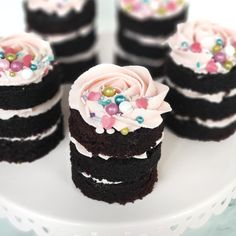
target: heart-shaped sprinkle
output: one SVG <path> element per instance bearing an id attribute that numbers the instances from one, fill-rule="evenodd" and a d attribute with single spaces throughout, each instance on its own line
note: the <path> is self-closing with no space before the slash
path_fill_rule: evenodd
<path id="1" fill-rule="evenodd" d="M 93 101 L 97 101 L 101 98 L 101 94 L 98 92 L 90 92 L 88 95 L 88 100 Z"/>
<path id="2" fill-rule="evenodd" d="M 102 117 L 102 125 L 104 129 L 110 129 L 114 126 L 115 122 L 116 121 L 114 117 L 105 115 Z"/>
<path id="3" fill-rule="evenodd" d="M 210 73 L 216 73 L 218 69 L 217 64 L 212 60 L 210 61 L 209 61 L 206 67 L 206 70 Z"/>
<path id="4" fill-rule="evenodd" d="M 148 100 L 145 98 L 140 98 L 136 100 L 136 106 L 139 108 L 147 109 L 148 105 Z"/>
<path id="5" fill-rule="evenodd" d="M 10 47 L 5 50 L 5 54 L 16 54 L 16 50 L 14 50 L 14 49 Z"/>
<path id="6" fill-rule="evenodd" d="M 26 55 L 25 57 L 24 55 L 23 61 L 23 65 L 27 67 L 30 67 L 31 66 L 31 62 L 33 58 L 33 56 L 31 55 Z"/>
<path id="7" fill-rule="evenodd" d="M 201 44 L 199 43 L 193 43 L 191 46 L 191 48 L 192 52 L 197 53 L 203 52 L 202 51 Z"/>

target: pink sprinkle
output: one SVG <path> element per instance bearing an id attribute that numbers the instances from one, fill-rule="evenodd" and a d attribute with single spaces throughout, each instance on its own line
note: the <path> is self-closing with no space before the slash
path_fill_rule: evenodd
<path id="1" fill-rule="evenodd" d="M 9 47 L 10 48 L 6 48 L 5 52 L 6 56 L 8 54 L 16 54 L 16 52 L 13 48 Z"/>
<path id="2" fill-rule="evenodd" d="M 133 7 L 134 11 L 139 11 L 142 7 L 143 6 L 139 3 L 135 3 Z"/>
<path id="3" fill-rule="evenodd" d="M 216 73 L 218 69 L 217 65 L 214 61 L 210 60 L 212 61 L 209 61 L 206 67 L 206 70 L 210 73 Z"/>
<path id="4" fill-rule="evenodd" d="M 136 102 L 137 107 L 140 108 L 147 109 L 148 105 L 148 100 L 145 98 L 139 98 L 141 99 L 137 99 Z"/>
<path id="5" fill-rule="evenodd" d="M 192 52 L 197 53 L 201 53 L 202 51 L 201 44 L 199 43 L 193 43 L 190 48 L 191 48 Z"/>
<path id="6" fill-rule="evenodd" d="M 30 67 L 32 59 L 33 59 L 32 55 L 26 55 L 25 57 L 24 55 L 23 61 L 23 65 L 27 67 Z"/>
<path id="7" fill-rule="evenodd" d="M 166 7 L 168 7 L 166 8 L 170 11 L 175 11 L 177 7 L 175 3 L 173 2 L 169 2 Z"/>
<path id="8" fill-rule="evenodd" d="M 97 101 L 101 98 L 101 94 L 98 92 L 90 92 L 88 96 L 88 100 L 93 101 Z"/>
<path id="9" fill-rule="evenodd" d="M 232 45 L 235 49 L 236 47 L 236 41 L 235 42 L 234 41 Z"/>
<path id="10" fill-rule="evenodd" d="M 114 117 L 105 115 L 102 117 L 102 125 L 104 129 L 110 129 L 114 126 L 115 122 L 116 121 Z"/>

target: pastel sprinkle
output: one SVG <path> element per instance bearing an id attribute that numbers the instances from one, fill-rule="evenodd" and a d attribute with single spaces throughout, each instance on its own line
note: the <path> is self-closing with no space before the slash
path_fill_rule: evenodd
<path id="1" fill-rule="evenodd" d="M 98 92 L 90 92 L 88 95 L 88 100 L 93 101 L 97 101 L 101 98 L 101 94 Z"/>
<path id="2" fill-rule="evenodd" d="M 136 106 L 139 108 L 147 109 L 148 105 L 148 100 L 145 98 L 140 98 L 136 100 Z"/>
<path id="3" fill-rule="evenodd" d="M 110 129 L 114 126 L 115 122 L 116 121 L 114 117 L 105 115 L 102 117 L 101 123 L 102 121 L 102 127 L 105 129 Z"/>
<path id="4" fill-rule="evenodd" d="M 218 68 L 215 62 L 211 60 L 212 61 L 209 61 L 206 67 L 207 72 L 212 73 L 216 73 L 218 69 Z"/>
<path id="5" fill-rule="evenodd" d="M 136 121 L 140 124 L 142 124 L 144 122 L 144 118 L 142 116 L 138 116 L 137 118 L 136 116 Z"/>

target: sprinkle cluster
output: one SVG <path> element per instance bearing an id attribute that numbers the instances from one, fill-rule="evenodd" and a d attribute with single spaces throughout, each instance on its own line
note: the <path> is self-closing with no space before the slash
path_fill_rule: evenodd
<path id="1" fill-rule="evenodd" d="M 182 0 L 121 0 L 121 4 L 124 10 L 125 10 L 130 13 L 142 13 L 144 17 L 157 15 L 158 16 L 165 16 L 174 13 L 179 9 L 182 8 L 186 1 Z"/>
<path id="2" fill-rule="evenodd" d="M 201 43 L 197 42 L 190 44 L 186 41 L 182 42 L 180 48 L 184 51 L 189 51 L 195 53 L 201 53 L 203 52 L 207 54 L 211 55 L 211 59 L 204 65 L 197 61 L 196 64 L 196 68 L 199 69 L 206 69 L 207 72 L 211 74 L 218 73 L 221 68 L 223 68 L 228 71 L 229 71 L 234 67 L 236 60 L 236 42 L 229 43 L 224 41 L 220 36 L 219 38 L 217 38 L 214 45 L 213 44 L 210 50 L 209 50 L 202 47 Z"/>
<path id="3" fill-rule="evenodd" d="M 147 109 L 148 105 L 148 98 L 143 97 L 137 99 L 133 102 L 125 96 L 120 93 L 114 88 L 110 86 L 107 86 L 103 88 L 102 87 L 100 92 L 86 92 L 82 98 L 85 103 L 88 101 L 93 102 L 103 107 L 103 113 L 95 111 L 90 112 L 90 117 L 95 120 L 99 122 L 103 128 L 107 130 L 111 130 L 116 122 L 117 116 L 121 117 L 125 114 L 132 112 L 134 108 L 138 108 Z M 134 121 L 141 125 L 144 121 L 144 118 L 141 116 L 137 116 Z M 129 127 L 125 127 L 120 131 L 122 135 L 129 135 Z"/>
<path id="4" fill-rule="evenodd" d="M 23 50 L 19 49 L 16 49 L 9 47 L 0 50 L 0 76 L 1 78 L 1 73 L 4 72 L 9 76 L 12 77 L 16 77 L 19 73 L 22 79 L 30 79 L 34 73 L 36 71 L 46 64 L 50 64 L 54 59 L 53 56 L 44 56 L 46 57 L 42 59 L 44 60 L 37 61 L 34 55 L 29 54 L 25 54 Z M 47 71 L 44 72 L 47 73 Z"/>

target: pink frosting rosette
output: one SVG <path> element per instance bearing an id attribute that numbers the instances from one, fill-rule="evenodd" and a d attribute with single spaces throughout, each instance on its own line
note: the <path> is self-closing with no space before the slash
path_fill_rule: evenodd
<path id="1" fill-rule="evenodd" d="M 122 9 L 126 11 L 131 15 L 137 18 L 143 19 L 148 18 L 163 18 L 167 17 L 172 16 L 179 13 L 186 5 L 185 1 L 183 0 L 182 1 L 178 0 L 151 0 L 147 1 L 139 0 L 120 0 L 120 4 Z"/>
<path id="2" fill-rule="evenodd" d="M 159 126 L 163 120 L 161 114 L 171 111 L 170 105 L 164 101 L 169 89 L 168 87 L 157 82 L 154 82 L 148 70 L 143 67 L 135 66 L 120 67 L 115 65 L 103 64 L 94 67 L 80 76 L 74 83 L 70 92 L 69 101 L 70 108 L 79 111 L 83 119 L 90 125 L 97 129 L 110 131 L 114 130 L 121 131 L 121 133 L 134 131 L 142 127 L 151 129 Z"/>
<path id="3" fill-rule="evenodd" d="M 21 33 L 13 35 L 6 37 L 0 37 L 0 86 L 18 86 L 27 85 L 33 83 L 37 83 L 41 82 L 43 78 L 52 68 L 52 61 L 54 60 L 54 56 L 51 48 L 49 43 L 45 41 L 37 35 L 29 33 Z"/>
<path id="4" fill-rule="evenodd" d="M 35 11 L 40 9 L 45 11 L 50 14 L 56 13 L 57 14 L 61 16 L 63 16 L 67 14 L 72 10 L 79 11 L 77 12 L 81 11 L 82 8 L 87 0 L 25 0 L 25 1 L 27 4 L 29 9 L 33 11 L 35 10 Z"/>
<path id="5" fill-rule="evenodd" d="M 175 62 L 179 65 L 189 68 L 197 73 L 201 73 L 205 74 L 210 73 L 226 73 L 230 71 L 236 64 L 236 31 L 226 28 L 217 24 L 212 23 L 208 21 L 201 20 L 201 21 L 183 23 L 178 25 L 177 31 L 168 41 L 169 45 L 172 50 L 170 55 Z"/>

